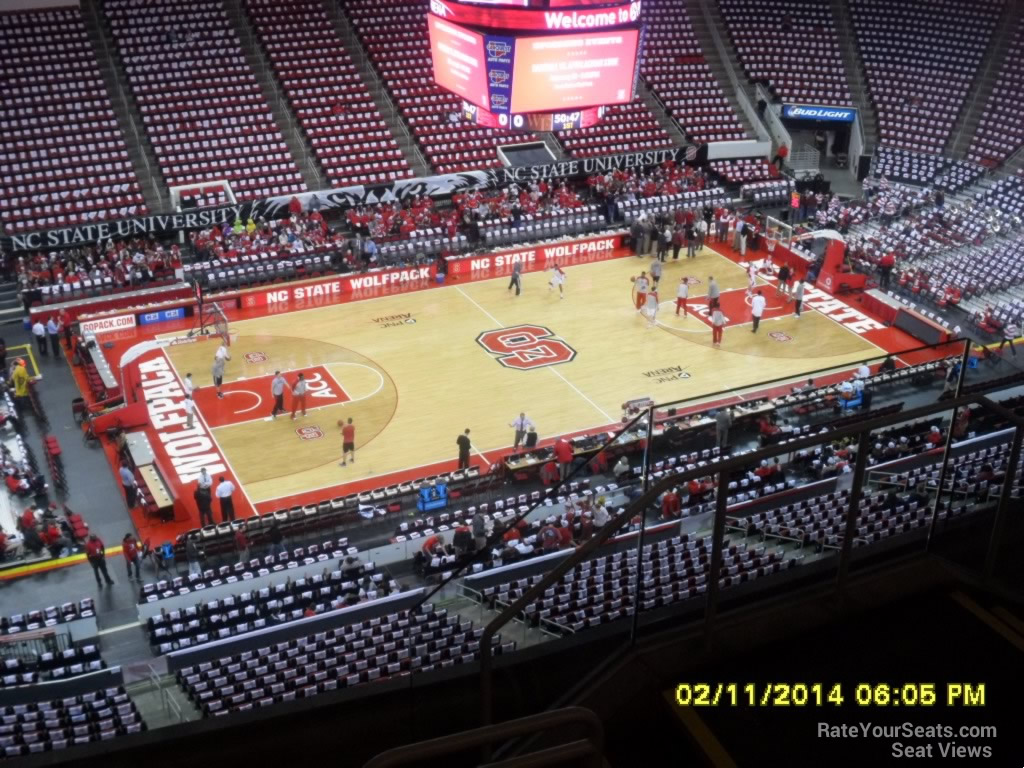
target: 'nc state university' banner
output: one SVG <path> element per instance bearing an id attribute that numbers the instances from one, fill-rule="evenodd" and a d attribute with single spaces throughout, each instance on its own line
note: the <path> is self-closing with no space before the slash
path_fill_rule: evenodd
<path id="1" fill-rule="evenodd" d="M 513 166 L 483 171 L 473 171 L 430 177 L 399 180 L 383 185 L 349 187 L 297 195 L 307 208 L 315 195 L 323 211 L 427 196 L 441 198 L 462 192 L 503 186 L 509 184 L 585 176 L 617 170 L 640 169 L 660 165 L 669 161 L 680 163 L 688 159 L 687 148 L 672 148 L 564 161 L 540 166 Z M 286 217 L 291 196 L 282 196 L 254 202 L 168 214 L 113 220 L 44 231 L 0 237 L 0 248 L 8 252 L 44 251 L 130 237 L 170 235 L 182 231 L 202 229 L 233 222 L 237 218 L 271 219 Z"/>

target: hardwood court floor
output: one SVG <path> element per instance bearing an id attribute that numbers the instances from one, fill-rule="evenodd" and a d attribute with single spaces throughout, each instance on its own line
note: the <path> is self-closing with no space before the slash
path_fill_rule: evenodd
<path id="1" fill-rule="evenodd" d="M 225 379 L 226 398 L 218 401 L 211 388 L 212 344 L 183 344 L 165 349 L 178 373 L 193 372 L 199 409 L 253 503 L 456 459 L 455 437 L 468 427 L 478 455 L 509 447 L 513 436 L 508 424 L 522 410 L 534 421 L 542 438 L 617 423 L 625 400 L 649 396 L 660 402 L 694 397 L 823 368 L 859 362 L 876 348 L 818 312 L 807 310 L 796 320 L 767 287 L 769 309 L 784 316 L 764 320 L 757 336 L 751 333 L 742 291 L 748 282 L 744 270 L 707 248 L 696 259 L 666 264 L 659 327 L 651 328 L 632 306 L 629 277 L 650 266 L 648 259 L 621 258 L 568 268 L 565 300 L 548 289 L 549 272 L 525 273 L 521 297 L 508 294 L 506 277 L 238 321 Z M 674 314 L 675 287 L 683 274 L 702 281 L 691 286 L 691 306 L 699 303 L 711 274 L 717 277 L 734 326 L 726 329 L 722 349 L 711 348 L 711 330 L 700 318 L 677 319 Z M 306 417 L 266 420 L 271 408 L 270 377 L 274 370 L 305 371 L 316 387 Z M 481 334 L 519 326 L 539 326 L 496 335 L 519 350 L 537 348 L 505 361 L 572 357 L 567 362 L 526 370 L 508 367 L 478 341 Z M 352 417 L 356 426 L 357 462 L 340 468 L 340 419 Z"/>

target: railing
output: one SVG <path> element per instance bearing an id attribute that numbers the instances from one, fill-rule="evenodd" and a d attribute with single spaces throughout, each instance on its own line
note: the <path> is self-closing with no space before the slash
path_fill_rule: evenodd
<path id="1" fill-rule="evenodd" d="M 160 678 L 152 664 L 147 664 L 148 672 L 147 676 L 149 684 L 152 686 L 153 691 L 159 695 L 165 714 L 169 719 L 173 716 L 177 719 L 178 723 L 183 723 L 189 720 L 184 714 L 180 705 L 171 695 L 168 689 L 162 685 Z"/>
<path id="2" fill-rule="evenodd" d="M 53 628 L 49 627 L 37 630 L 29 630 L 8 635 L 0 636 L 0 659 L 15 659 L 23 661 L 35 661 L 42 653 L 49 652 L 58 654 L 71 646 L 71 639 L 69 634 L 56 632 Z"/>
<path id="3" fill-rule="evenodd" d="M 492 723 L 494 702 L 492 645 L 497 632 L 558 582 L 567 573 L 592 555 L 638 515 L 641 522 L 638 536 L 636 588 L 633 596 L 630 644 L 636 640 L 643 579 L 644 512 L 667 489 L 706 476 L 717 477 L 713 484 L 716 493 L 709 574 L 704 607 L 703 631 L 705 642 L 710 646 L 714 633 L 718 608 L 730 479 L 744 467 L 812 448 L 823 442 L 823 436 L 818 434 L 797 438 L 676 472 L 671 472 L 652 482 L 652 465 L 650 459 L 655 412 L 668 406 L 651 405 L 627 426 L 632 427 L 639 423 L 646 428 L 648 437 L 641 470 L 644 490 L 634 503 L 621 510 L 589 539 L 507 607 L 486 626 L 480 639 L 480 708 L 482 725 Z M 845 531 L 841 544 L 834 545 L 839 554 L 835 585 L 837 596 L 841 601 L 846 591 L 873 431 L 951 411 L 950 424 L 956 424 L 959 409 L 977 404 L 1008 422 L 1014 430 L 1010 455 L 992 525 L 992 534 L 985 557 L 984 576 L 991 578 L 996 566 L 996 549 L 1011 506 L 1024 433 L 1024 420 L 981 394 L 962 394 L 972 345 L 963 341 L 960 372 L 952 399 L 933 403 L 906 411 L 873 418 L 828 432 L 824 441 L 855 440 L 858 446 L 847 508 L 845 512 Z M 950 427 L 943 451 L 937 493 L 929 512 L 930 518 L 924 552 L 928 555 L 934 539 L 949 471 L 953 431 Z"/>
<path id="4" fill-rule="evenodd" d="M 798 149 L 791 148 L 788 164 L 790 168 L 794 173 L 812 174 L 818 172 L 820 161 L 820 152 L 809 145 L 804 145 Z"/>
<path id="5" fill-rule="evenodd" d="M 583 729 L 584 737 L 535 751 L 506 761 L 488 764 L 493 766 L 502 765 L 518 768 L 542 768 L 546 766 L 576 765 L 584 764 L 597 768 L 603 765 L 604 733 L 600 720 L 592 711 L 578 707 L 570 707 L 529 716 L 495 725 L 488 725 L 475 729 L 392 749 L 380 754 L 365 764 L 364 768 L 394 768 L 477 748 L 482 748 L 487 762 L 493 745 L 519 737 L 528 737 L 552 730 Z"/>
<path id="6" fill-rule="evenodd" d="M 781 386 L 804 382 L 811 378 L 816 379 L 849 369 L 849 363 L 810 370 L 761 382 L 750 387 L 734 387 L 715 391 L 671 405 L 688 409 L 700 406 L 710 409 L 714 403 L 727 399 L 757 397 L 760 393 Z M 642 411 L 618 428 L 615 432 L 596 452 L 601 453 L 613 448 L 625 446 L 633 442 L 633 434 L 642 428 L 646 429 L 644 422 L 646 411 Z M 451 570 L 450 575 L 425 593 L 419 604 L 425 604 L 479 562 L 485 559 L 487 546 L 456 568 Z M 928 351 L 949 350 L 944 354 L 949 357 L 962 355 L 961 342 L 949 342 L 945 344 L 920 346 L 902 350 L 900 355 L 910 355 Z M 551 488 L 551 494 L 554 498 L 568 489 L 573 481 L 583 474 L 583 467 L 578 467 L 564 479 Z M 527 518 L 545 503 L 540 501 L 505 523 L 507 528 Z M 496 540 L 498 534 L 494 533 L 491 539 Z M 656 405 L 654 409 L 662 409 L 662 405 Z M 875 359 L 880 362 L 882 355 Z"/>
<path id="7" fill-rule="evenodd" d="M 773 142 L 773 146 L 777 150 L 779 146 L 784 145 L 792 149 L 793 143 L 791 136 L 778 114 L 770 96 L 761 84 L 757 84 L 756 89 L 756 94 L 759 99 L 767 103 L 768 107 L 765 111 L 765 120 L 768 125 L 767 132 L 770 138 Z"/>

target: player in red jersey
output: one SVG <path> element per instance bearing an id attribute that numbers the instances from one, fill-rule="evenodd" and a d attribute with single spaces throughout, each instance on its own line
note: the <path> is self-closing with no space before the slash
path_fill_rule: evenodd
<path id="1" fill-rule="evenodd" d="M 355 429 L 352 418 L 348 418 L 346 423 L 340 419 L 337 422 L 342 432 L 343 451 L 342 460 L 339 464 L 341 466 L 346 466 L 349 460 L 354 464 L 355 441 Z"/>

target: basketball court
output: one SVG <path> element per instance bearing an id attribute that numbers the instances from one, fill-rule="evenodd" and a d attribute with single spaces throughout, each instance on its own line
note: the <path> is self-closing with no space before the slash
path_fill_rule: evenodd
<path id="1" fill-rule="evenodd" d="M 708 247 L 695 259 L 668 260 L 661 283 L 659 320 L 654 328 L 632 306 L 630 277 L 649 267 L 649 258 L 618 258 L 569 267 L 565 299 L 548 287 L 549 272 L 525 272 L 521 297 L 509 292 L 507 276 L 471 282 L 456 281 L 443 287 L 232 321 L 231 361 L 227 365 L 223 400 L 216 397 L 211 378 L 212 347 L 208 344 L 176 344 L 163 349 L 178 375 L 193 374 L 199 413 L 254 507 L 262 511 L 286 505 L 298 495 L 318 491 L 321 499 L 338 486 L 372 478 L 375 485 L 386 485 L 396 473 L 421 477 L 424 468 L 454 469 L 457 435 L 469 427 L 477 460 L 493 461 L 513 443 L 510 422 L 523 410 L 533 420 L 542 439 L 617 424 L 624 401 L 648 396 L 659 402 L 694 398 L 814 370 L 848 367 L 880 352 L 869 336 L 881 326 L 826 294 L 807 300 L 800 319 L 771 284 L 761 283 L 769 302 L 759 333 L 752 334 L 745 269 Z M 306 413 L 292 420 L 288 412 L 271 421 L 270 381 L 275 370 L 285 371 L 290 385 L 302 370 L 310 384 Z M 721 349 L 712 349 L 705 294 L 710 275 L 717 277 L 728 322 Z M 341 468 L 339 420 L 352 418 L 356 428 L 356 463 Z M 690 317 L 675 316 L 675 289 L 681 277 L 690 278 Z"/>

